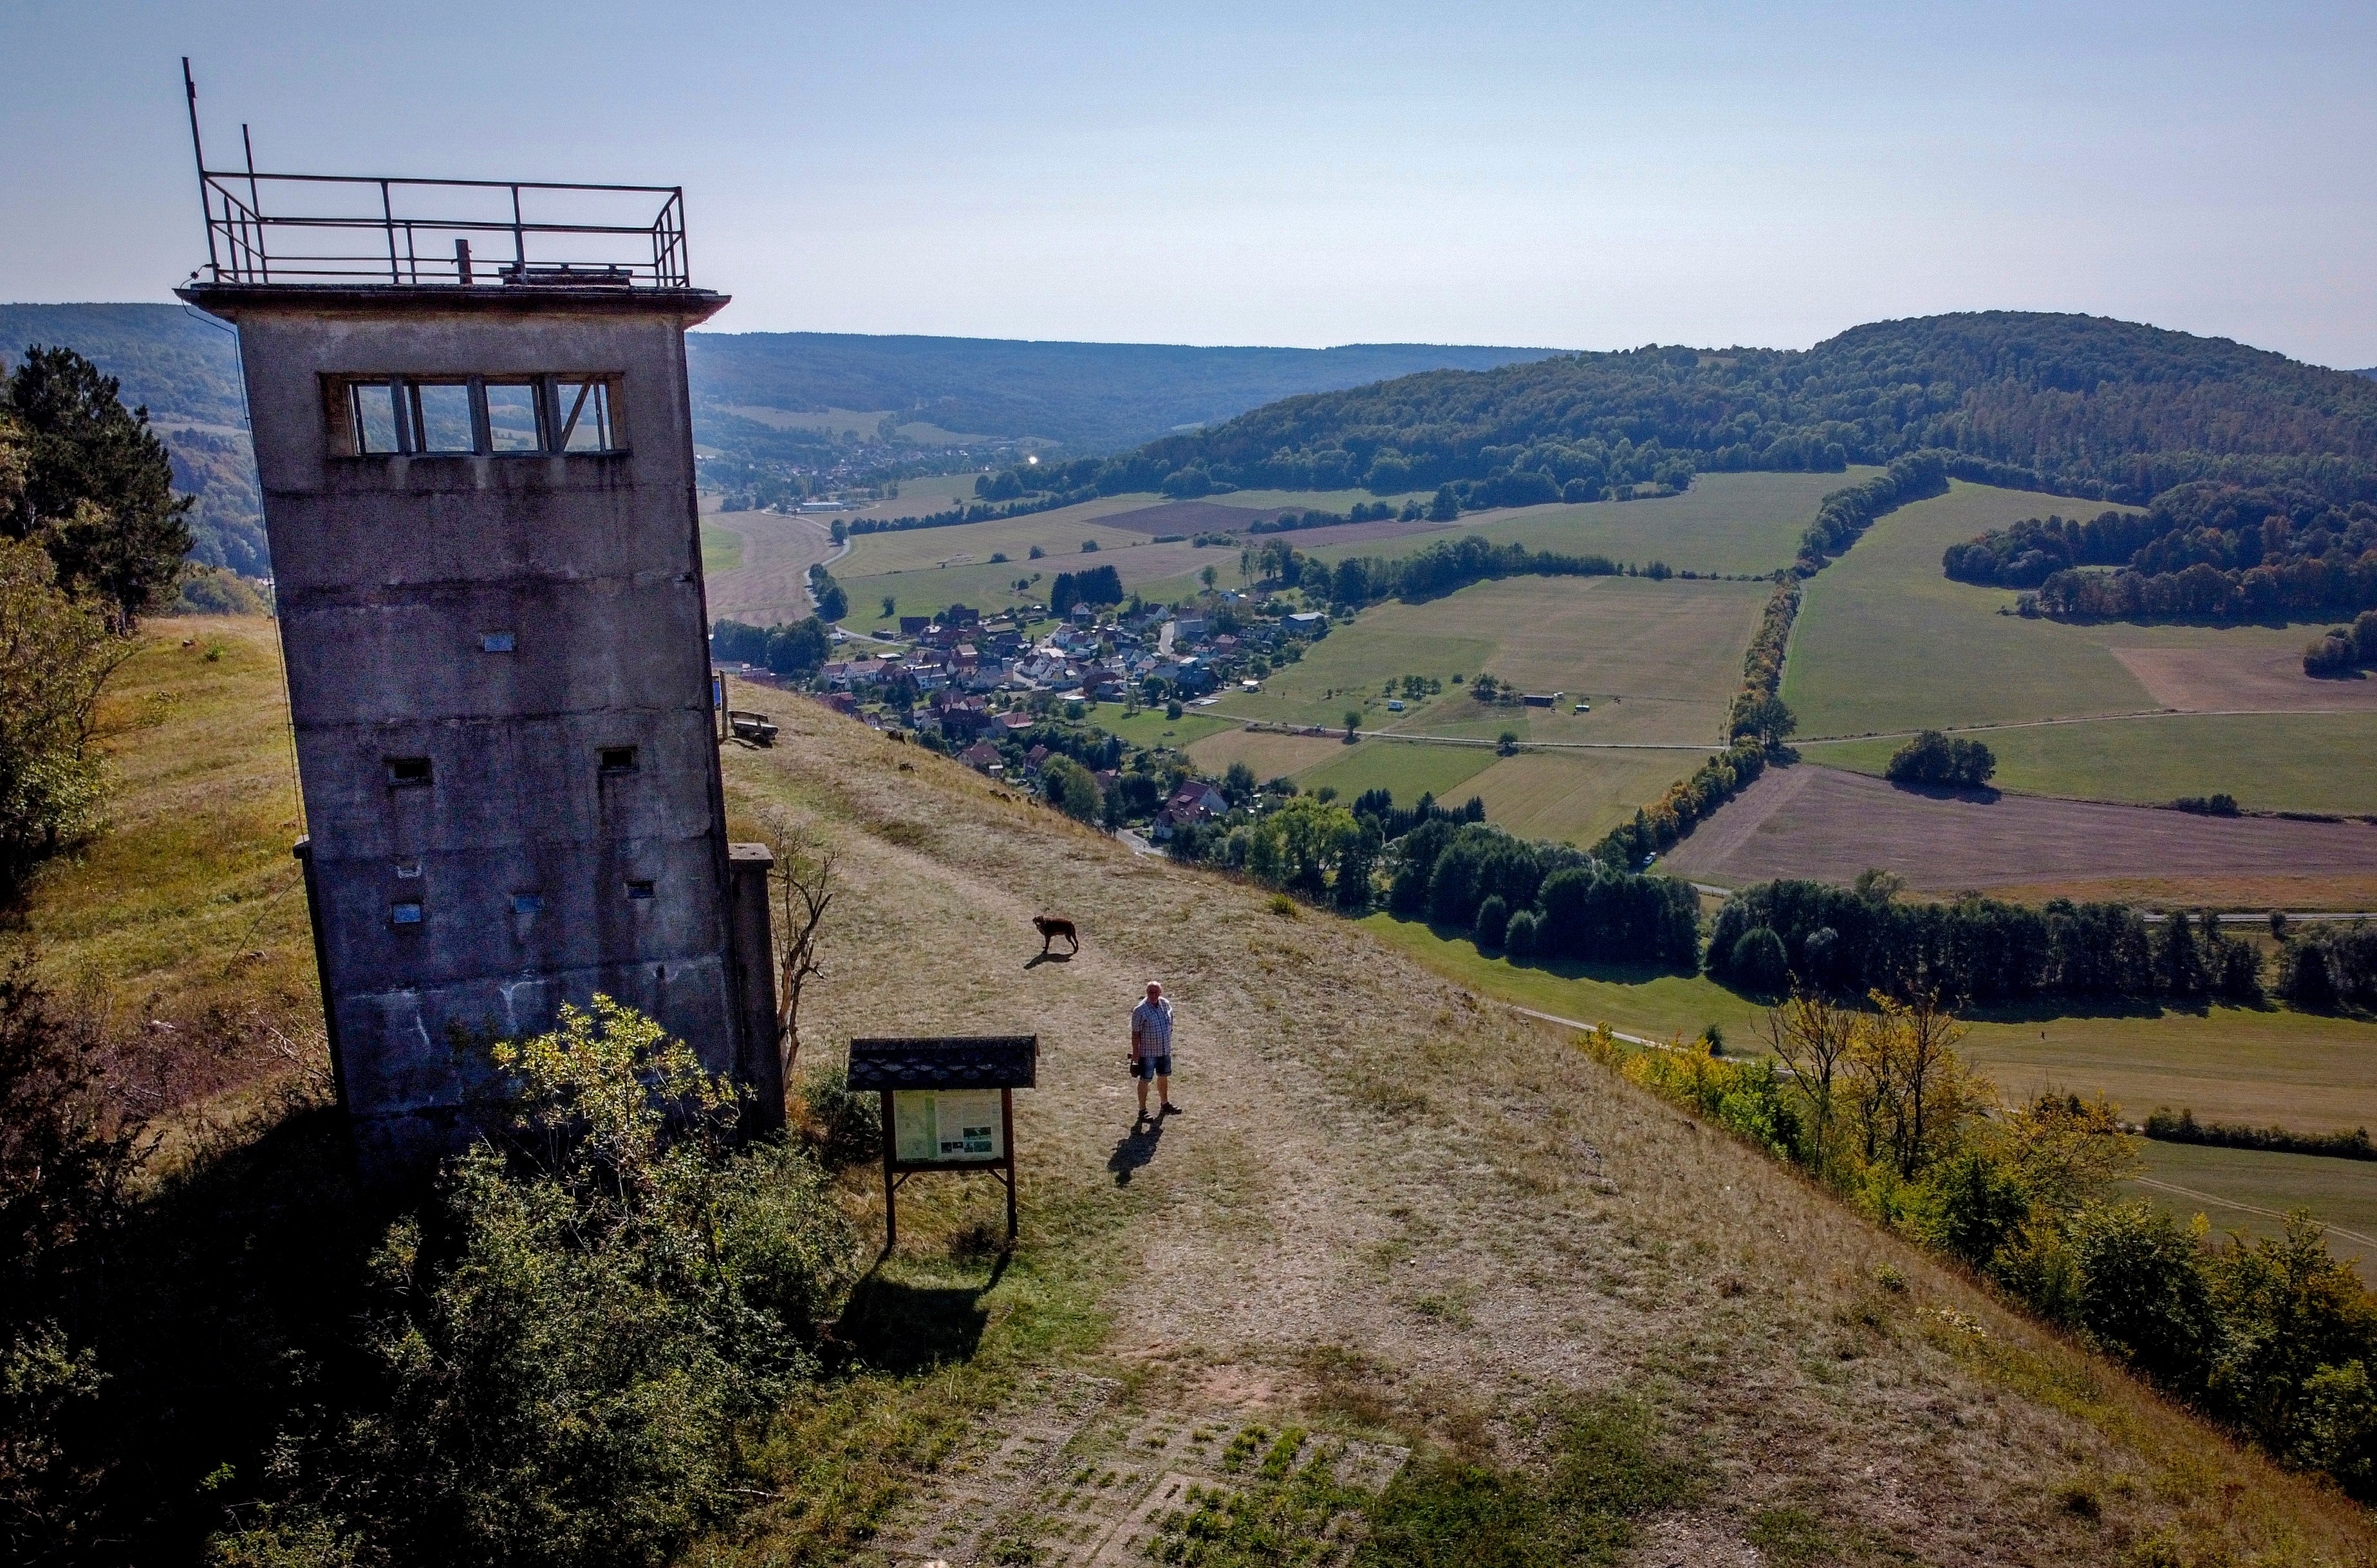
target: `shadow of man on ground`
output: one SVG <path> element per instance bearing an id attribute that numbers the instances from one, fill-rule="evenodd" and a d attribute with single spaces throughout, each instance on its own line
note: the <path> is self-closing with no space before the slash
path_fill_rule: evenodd
<path id="1" fill-rule="evenodd" d="M 1136 1124 L 1130 1132 L 1118 1141 L 1107 1163 L 1107 1168 L 1115 1174 L 1117 1187 L 1128 1186 L 1136 1171 L 1151 1163 L 1156 1154 L 1164 1131 L 1164 1121 L 1158 1120 Z"/>

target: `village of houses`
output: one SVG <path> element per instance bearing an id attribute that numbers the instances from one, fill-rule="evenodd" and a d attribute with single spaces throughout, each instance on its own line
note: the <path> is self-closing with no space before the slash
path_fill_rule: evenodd
<path id="1" fill-rule="evenodd" d="M 1053 623 L 1037 604 L 985 616 L 959 604 L 934 617 L 901 616 L 897 641 L 835 631 L 836 653 L 811 675 L 780 675 L 752 664 L 720 662 L 723 674 L 800 692 L 878 729 L 950 754 L 980 772 L 1037 788 L 1051 756 L 1065 755 L 1087 770 L 1098 787 L 1100 819 L 1111 827 L 1141 826 L 1159 844 L 1183 829 L 1219 820 L 1245 799 L 1239 780 L 1222 784 L 1197 776 L 1184 751 L 1137 748 L 1126 769 L 1124 741 L 1093 726 L 1099 703 L 1163 710 L 1176 719 L 1185 708 L 1212 708 L 1231 691 L 1256 691 L 1275 665 L 1294 662 L 1330 628 L 1327 615 L 1311 609 L 1272 613 L 1264 596 L 1214 595 L 1213 611 L 1135 603 L 1127 608 L 1080 604 Z M 846 656 L 862 644 L 880 651 Z"/>

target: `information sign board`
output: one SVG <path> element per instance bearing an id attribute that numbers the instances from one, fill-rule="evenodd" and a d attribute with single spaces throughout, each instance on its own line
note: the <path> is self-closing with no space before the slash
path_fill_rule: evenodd
<path id="1" fill-rule="evenodd" d="M 962 1089 L 893 1092 L 896 1156 L 901 1163 L 971 1162 L 1005 1159 L 1003 1100 L 999 1090 Z"/>

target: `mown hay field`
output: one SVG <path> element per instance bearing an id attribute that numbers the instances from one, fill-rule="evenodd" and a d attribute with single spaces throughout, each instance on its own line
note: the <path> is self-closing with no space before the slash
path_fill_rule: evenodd
<path id="1" fill-rule="evenodd" d="M 1302 661 L 1275 669 L 1259 693 L 1226 693 L 1217 711 L 1248 719 L 1296 724 L 1343 724 L 1344 712 L 1360 708 L 1364 728 L 1488 738 L 1506 729 L 1531 742 L 1650 742 L 1714 749 L 1768 588 L 1762 583 L 1627 578 L 1523 578 L 1479 583 L 1419 604 L 1391 602 L 1370 607 L 1308 650 Z M 1480 672 L 1527 691 L 1563 693 L 1551 708 L 1478 703 L 1470 693 Z M 1387 694 L 1385 685 L 1415 675 L 1437 680 L 1442 690 L 1426 697 Z M 1699 760 L 1679 754 L 1678 777 Z M 1580 700 L 1592 702 L 1589 714 L 1571 711 Z M 1403 712 L 1389 710 L 1390 700 L 1406 702 Z"/>
<path id="2" fill-rule="evenodd" d="M 940 527 L 878 532 L 856 535 L 838 576 L 860 577 L 938 568 L 945 564 L 985 563 L 993 553 L 1003 553 L 1021 564 L 1035 545 L 1052 557 L 1079 554 L 1083 542 L 1095 540 L 1103 550 L 1146 545 L 1153 533 L 1174 531 L 1112 521 L 1117 515 L 1151 509 L 1162 497 L 1141 495 L 1106 497 L 1063 509 L 1005 519 Z M 904 497 L 890 504 L 896 516 L 914 512 Z"/>
<path id="3" fill-rule="evenodd" d="M 825 562 L 834 552 L 828 523 L 815 517 L 757 512 L 711 513 L 702 521 L 705 593 L 711 619 L 729 618 L 766 627 L 800 618 L 812 613 L 806 588 L 809 567 Z"/>

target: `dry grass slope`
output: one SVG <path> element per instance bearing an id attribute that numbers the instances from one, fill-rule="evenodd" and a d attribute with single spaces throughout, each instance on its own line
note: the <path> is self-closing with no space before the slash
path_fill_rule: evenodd
<path id="1" fill-rule="evenodd" d="M 2377 1544 L 2366 1516 L 2323 1489 L 2276 1471 L 1713 1130 L 1695 1125 L 1590 1065 L 1559 1033 L 1524 1023 L 1332 918 L 1280 916 L 1257 890 L 1134 856 L 965 772 L 801 703 L 775 699 L 782 743 L 729 759 L 730 799 L 746 822 L 772 808 L 812 818 L 842 845 L 854 892 L 809 1038 L 835 1042 L 854 1032 L 1036 1030 L 1044 1044 L 1041 1087 L 1021 1097 L 1027 1271 L 1085 1250 L 1102 1284 L 1105 1329 L 1077 1341 L 1083 1367 L 1118 1379 L 1129 1401 L 1189 1416 L 1255 1406 L 1526 1462 L 1543 1415 L 1578 1391 L 1634 1390 L 1703 1461 L 1714 1485 L 1677 1532 L 1738 1549 L 1757 1519 L 1803 1510 L 1836 1560 L 1938 1562 L 2371 1562 Z M 1120 1023 L 1141 980 L 1163 977 L 1178 996 L 1181 1116 L 1154 1139 L 1130 1137 Z M 1073 963 L 1031 965 L 1030 915 L 1054 907 L 1082 922 L 1088 946 Z M 990 1213 L 987 1194 L 902 1228 L 914 1258 L 945 1255 L 954 1230 Z M 976 1303 L 995 1325 L 1007 1309 L 997 1285 Z"/>

